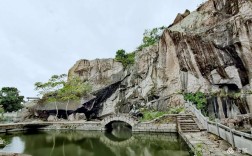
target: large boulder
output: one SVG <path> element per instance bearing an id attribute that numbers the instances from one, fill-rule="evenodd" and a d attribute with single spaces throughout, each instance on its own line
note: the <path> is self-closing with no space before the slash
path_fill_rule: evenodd
<path id="1" fill-rule="evenodd" d="M 47 119 L 47 121 L 52 122 L 54 122 L 58 120 L 56 116 L 50 115 L 49 116 Z"/>
<path id="2" fill-rule="evenodd" d="M 68 120 L 71 121 L 75 121 L 76 119 L 75 118 L 75 114 L 71 114 L 68 116 Z"/>
<path id="3" fill-rule="evenodd" d="M 78 120 L 86 120 L 86 117 L 84 113 L 76 113 L 75 117 L 77 121 Z"/>

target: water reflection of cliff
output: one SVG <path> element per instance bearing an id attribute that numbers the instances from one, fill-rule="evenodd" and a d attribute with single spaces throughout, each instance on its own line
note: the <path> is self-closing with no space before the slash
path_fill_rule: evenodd
<path id="1" fill-rule="evenodd" d="M 24 153 L 31 154 L 34 156 L 43 156 L 47 155 L 56 156 L 71 156 L 69 155 L 80 156 L 84 155 L 87 156 L 166 156 L 189 155 L 188 150 L 185 143 L 175 134 L 164 134 L 160 135 L 156 134 L 135 134 L 127 140 L 115 141 L 117 140 L 112 140 L 104 134 L 99 132 L 92 132 L 72 131 L 60 132 L 53 131 L 49 132 L 42 132 L 31 134 L 32 133 L 22 134 L 14 134 L 19 137 L 25 145 L 24 149 Z M 3 136 L 6 137 L 13 138 L 15 135 Z M 10 144 L 10 148 L 12 145 L 15 150 L 15 145 Z"/>

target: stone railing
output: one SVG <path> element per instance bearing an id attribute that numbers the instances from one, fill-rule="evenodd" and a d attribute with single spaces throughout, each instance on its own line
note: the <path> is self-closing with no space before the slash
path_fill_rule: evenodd
<path id="1" fill-rule="evenodd" d="M 187 109 L 194 113 L 197 118 L 201 123 L 206 130 L 207 128 L 207 131 L 216 135 L 230 143 L 233 146 L 231 147 L 235 147 L 245 153 L 251 154 L 252 156 L 252 134 L 244 133 L 228 127 L 222 124 L 215 122 L 209 121 L 209 118 L 204 116 L 201 112 L 201 111 L 196 108 L 192 103 L 188 102 L 185 105 L 186 109 Z"/>

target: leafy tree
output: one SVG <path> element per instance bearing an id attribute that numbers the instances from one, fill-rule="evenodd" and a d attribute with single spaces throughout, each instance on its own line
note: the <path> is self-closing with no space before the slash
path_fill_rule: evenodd
<path id="1" fill-rule="evenodd" d="M 79 78 L 77 77 L 73 77 L 67 81 L 66 81 L 65 77 L 68 75 L 63 74 L 61 75 L 54 75 L 48 80 L 49 81 L 44 83 L 40 82 L 36 82 L 35 85 L 35 90 L 38 90 L 41 96 L 42 94 L 43 98 L 43 99 L 49 102 L 54 102 L 56 110 L 56 116 L 58 116 L 58 112 L 57 101 L 67 101 L 66 110 L 66 115 L 68 116 L 67 112 L 69 103 L 71 99 L 72 100 L 79 99 L 86 94 L 91 91 L 91 87 L 88 83 L 84 82 Z"/>
<path id="2" fill-rule="evenodd" d="M 197 91 L 199 92 L 193 93 L 185 93 L 184 95 L 184 99 L 192 102 L 196 105 L 197 109 L 199 109 L 203 112 L 202 113 L 206 114 L 207 104 L 207 98 L 205 94 L 201 92 Z"/>
<path id="3" fill-rule="evenodd" d="M 130 65 L 134 64 L 135 56 L 135 52 L 130 53 L 126 53 L 125 50 L 121 49 L 122 50 L 118 50 L 116 53 L 116 55 L 115 60 L 122 63 L 124 67 L 125 68 L 129 66 Z"/>
<path id="4" fill-rule="evenodd" d="M 25 96 L 20 96 L 19 93 L 18 89 L 14 87 L 3 87 L 0 92 L 0 104 L 5 111 L 9 112 L 16 111 L 22 108 L 21 102 L 22 104 L 24 97 Z"/>
<path id="5" fill-rule="evenodd" d="M 43 96 L 43 98 L 47 100 L 49 102 L 53 102 L 55 104 L 56 112 L 56 116 L 58 116 L 58 110 L 57 103 L 58 95 L 57 91 L 61 88 L 63 88 L 66 82 L 66 74 L 63 74 L 59 75 L 54 75 L 48 80 L 49 81 L 44 83 L 40 82 L 36 82 L 35 85 L 35 90 L 39 91 L 39 94 Z"/>
<path id="6" fill-rule="evenodd" d="M 115 56 L 116 60 L 120 61 L 125 59 L 126 57 L 126 53 L 124 49 L 121 49 L 117 51 L 116 54 L 116 58 Z"/>
<path id="7" fill-rule="evenodd" d="M 165 26 L 161 26 L 163 27 L 155 28 L 154 28 L 150 30 L 145 30 L 144 34 L 143 35 L 143 42 L 138 48 L 137 46 L 137 50 L 141 51 L 143 48 L 148 47 L 155 44 L 160 38 L 163 32 L 166 28 Z"/>
<path id="8" fill-rule="evenodd" d="M 131 52 L 133 53 L 127 53 L 126 56 L 127 57 L 126 62 L 127 65 L 131 65 L 134 64 L 135 60 L 135 52 Z"/>
<path id="9" fill-rule="evenodd" d="M 74 100 L 79 99 L 86 94 L 92 90 L 92 88 L 89 84 L 84 82 L 78 77 L 74 77 L 70 79 L 69 80 L 69 81 L 65 83 L 64 87 L 58 91 L 58 97 L 63 101 L 67 101 L 66 110 L 66 116 L 68 116 L 67 111 L 68 111 L 68 107 L 70 100 Z"/>

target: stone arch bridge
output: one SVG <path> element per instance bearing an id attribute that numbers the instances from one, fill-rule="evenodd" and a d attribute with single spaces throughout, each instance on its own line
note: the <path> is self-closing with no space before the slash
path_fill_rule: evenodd
<path id="1" fill-rule="evenodd" d="M 133 128 L 135 125 L 139 123 L 138 119 L 134 117 L 127 114 L 114 114 L 116 115 L 111 115 L 104 118 L 101 123 L 102 129 L 103 130 L 105 130 L 106 125 L 110 124 L 110 123 L 118 121 L 127 123 L 128 124 Z"/>

